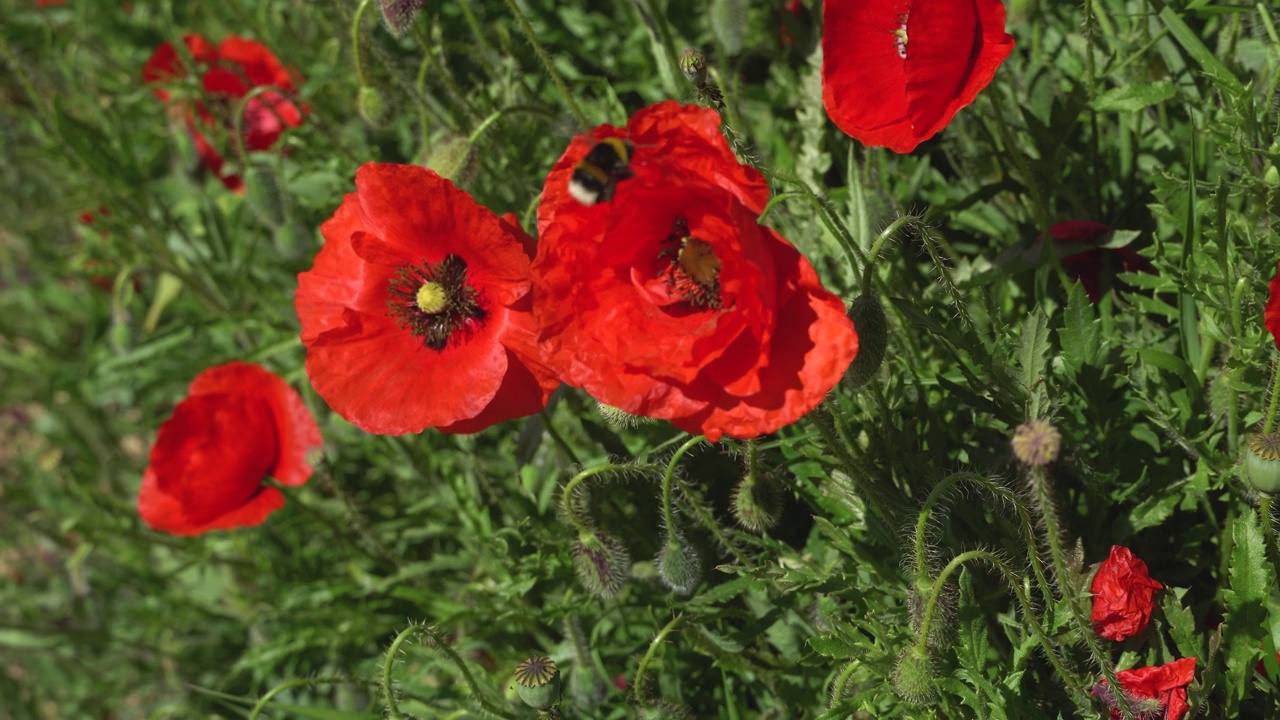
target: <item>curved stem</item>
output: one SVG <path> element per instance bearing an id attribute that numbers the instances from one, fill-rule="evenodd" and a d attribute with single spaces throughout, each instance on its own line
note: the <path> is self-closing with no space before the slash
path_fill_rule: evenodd
<path id="1" fill-rule="evenodd" d="M 273 697 L 284 691 L 298 687 L 304 687 L 319 684 L 334 684 L 350 682 L 348 678 L 328 677 L 319 678 L 301 678 L 289 681 L 273 688 L 261 697 L 249 713 L 247 720 L 255 720 Z"/>
<path id="2" fill-rule="evenodd" d="M 705 441 L 703 436 L 699 435 L 691 438 L 679 447 L 672 455 L 663 478 L 662 491 L 663 515 L 669 538 L 675 533 L 674 515 L 672 511 L 671 494 L 671 485 L 679 459 L 692 449 Z"/>
<path id="3" fill-rule="evenodd" d="M 573 464 L 577 465 L 581 464 L 572 448 L 563 437 L 555 426 L 545 408 L 539 411 L 539 417 L 541 418 L 544 428 L 558 447 L 570 460 Z"/>
<path id="4" fill-rule="evenodd" d="M 522 31 L 547 71 L 571 111 L 578 121 L 584 131 L 591 127 L 587 118 L 568 89 L 563 79 L 555 68 L 550 58 L 536 36 L 526 17 L 517 4 L 516 0 L 506 0 L 508 7 L 520 26 Z"/>
<path id="5" fill-rule="evenodd" d="M 1263 433 L 1269 433 L 1273 430 L 1277 413 L 1277 408 L 1280 403 L 1280 364 L 1273 364 L 1273 380 L 1270 395 L 1268 408 L 1263 428 Z"/>
<path id="6" fill-rule="evenodd" d="M 823 199 L 802 180 L 795 176 L 780 172 L 761 170 L 767 178 L 792 184 L 800 188 L 817 210 L 820 220 L 837 240 L 848 257 L 855 275 L 862 263 L 866 261 L 856 243 L 843 225 L 836 221 Z"/>
<path id="7" fill-rule="evenodd" d="M 855 660 L 846 665 L 841 671 L 833 683 L 829 700 L 829 708 L 834 707 L 845 695 L 848 682 L 855 670 L 863 664 L 860 660 Z"/>
<path id="8" fill-rule="evenodd" d="M 640 660 L 633 683 L 633 693 L 635 701 L 643 706 L 645 702 L 642 688 L 644 675 L 658 647 L 666 638 L 672 632 L 683 622 L 683 615 L 677 615 L 662 628 L 649 646 L 645 654 Z"/>
<path id="9" fill-rule="evenodd" d="M 361 27 L 364 14 L 372 0 L 362 0 L 356 11 L 350 28 L 352 45 L 353 62 L 358 82 L 362 87 L 368 85 L 368 81 L 362 61 L 360 47 Z"/>
<path id="10" fill-rule="evenodd" d="M 911 223 L 920 221 L 919 217 L 908 214 L 898 218 L 882 231 L 876 239 L 868 252 L 862 276 L 861 291 L 863 295 L 868 295 L 871 291 L 875 263 L 883 246 L 904 226 Z"/>
<path id="11" fill-rule="evenodd" d="M 586 521 L 579 516 L 572 503 L 573 494 L 579 484 L 588 479 L 601 475 L 613 472 L 650 472 L 661 468 L 654 465 L 633 465 L 605 464 L 582 470 L 566 483 L 561 493 L 562 508 L 566 516 L 577 531 L 581 534 L 590 533 L 590 528 Z"/>

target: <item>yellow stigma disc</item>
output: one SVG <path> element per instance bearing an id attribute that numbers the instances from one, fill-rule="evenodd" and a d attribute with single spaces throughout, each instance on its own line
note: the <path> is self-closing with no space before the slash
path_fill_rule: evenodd
<path id="1" fill-rule="evenodd" d="M 447 298 L 444 288 L 439 284 L 434 282 L 426 282 L 418 290 L 416 296 L 416 302 L 419 309 L 428 314 L 435 314 L 446 308 Z"/>

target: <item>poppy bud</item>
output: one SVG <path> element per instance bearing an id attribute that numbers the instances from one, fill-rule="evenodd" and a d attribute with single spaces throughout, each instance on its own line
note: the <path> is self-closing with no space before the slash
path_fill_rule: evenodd
<path id="1" fill-rule="evenodd" d="M 409 29 L 417 14 L 426 4 L 426 0 L 380 0 L 380 7 L 385 25 L 388 31 L 397 38 L 403 36 Z"/>
<path id="2" fill-rule="evenodd" d="M 531 707 L 540 710 L 547 709 L 559 701 L 561 682 L 557 666 L 551 658 L 544 656 L 533 656 L 519 663 L 515 670 L 516 691 L 521 700 Z"/>
<path id="3" fill-rule="evenodd" d="M 900 654 L 892 679 L 895 689 L 904 700 L 917 705 L 933 704 L 938 696 L 934 679 L 938 674 L 937 663 L 931 651 L 926 647 L 911 645 Z"/>
<path id="4" fill-rule="evenodd" d="M 858 351 L 845 376 L 845 382 L 852 390 L 861 387 L 873 378 L 883 361 L 887 347 L 887 323 L 885 313 L 879 297 L 874 294 L 866 294 L 855 299 L 847 314 L 853 324 L 858 337 L 859 345 Z"/>
<path id="5" fill-rule="evenodd" d="M 686 78 L 691 82 L 699 86 L 705 84 L 707 75 L 705 55 L 696 48 L 689 47 L 684 50 L 679 59 L 678 63 Z"/>
<path id="6" fill-rule="evenodd" d="M 1018 426 L 1011 444 L 1015 457 L 1024 464 L 1031 467 L 1042 467 L 1058 459 L 1061 447 L 1061 435 L 1057 429 L 1048 422 L 1036 420 Z"/>
<path id="7" fill-rule="evenodd" d="M 269 165 L 261 163 L 251 164 L 245 177 L 246 200 L 253 214 L 264 224 L 273 229 L 279 228 L 284 222 L 284 212 L 281 191 L 276 173 Z"/>
<path id="8" fill-rule="evenodd" d="M 696 549 L 677 532 L 670 532 L 657 558 L 658 572 L 663 583 L 679 595 L 690 595 L 701 580 L 702 573 L 701 560 Z"/>
<path id="9" fill-rule="evenodd" d="M 1250 437 L 1249 448 L 1245 453 L 1244 466 L 1245 476 L 1254 489 L 1262 493 L 1272 494 L 1280 492 L 1280 435 L 1273 433 L 1260 433 Z"/>
<path id="10" fill-rule="evenodd" d="M 358 91 L 357 102 L 357 110 L 366 123 L 374 127 L 380 126 L 386 114 L 386 105 L 382 93 L 375 87 L 363 84 Z"/>
<path id="11" fill-rule="evenodd" d="M 434 144 L 426 160 L 426 166 L 441 176 L 451 180 L 456 184 L 465 184 L 474 171 L 474 156 L 470 140 L 464 135 L 451 136 L 439 143 Z"/>
<path id="12" fill-rule="evenodd" d="M 1270 165 L 1263 174 L 1263 182 L 1270 187 L 1275 187 L 1280 186 L 1280 170 L 1278 170 L 1276 165 Z"/>
<path id="13" fill-rule="evenodd" d="M 633 717 L 637 720 L 692 720 L 693 716 L 687 706 L 681 704 L 660 700 L 654 705 L 637 708 Z"/>
<path id="14" fill-rule="evenodd" d="M 735 490 L 731 502 L 731 511 L 739 525 L 752 532 L 761 533 L 777 524 L 781 515 L 782 493 L 778 481 L 770 475 L 766 474 L 756 478 L 748 476 L 742 480 Z"/>
<path id="15" fill-rule="evenodd" d="M 616 407 L 602 403 L 597 403 L 597 409 L 601 417 L 607 424 L 616 429 L 628 429 L 644 424 L 650 424 L 657 421 L 652 418 L 630 414 Z"/>
<path id="16" fill-rule="evenodd" d="M 589 593 L 599 598 L 606 599 L 616 596 L 623 586 L 630 570 L 631 560 L 628 552 L 621 542 L 606 533 L 594 531 L 587 531 L 580 535 L 576 546 L 573 551 L 573 563 L 580 582 Z"/>

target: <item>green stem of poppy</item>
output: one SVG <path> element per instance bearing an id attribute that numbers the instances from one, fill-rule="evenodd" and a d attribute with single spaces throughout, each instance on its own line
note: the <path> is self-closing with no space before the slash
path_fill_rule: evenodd
<path id="1" fill-rule="evenodd" d="M 579 465 L 580 462 L 572 448 L 563 437 L 553 423 L 551 418 L 545 409 L 539 411 L 539 417 L 541 418 L 544 428 L 557 446 L 570 460 L 574 465 Z"/>
<path id="2" fill-rule="evenodd" d="M 1273 378 L 1269 401 L 1268 409 L 1263 428 L 1263 433 L 1269 433 L 1273 430 L 1277 413 L 1277 408 L 1280 403 L 1280 364 L 1273 363 Z"/>
<path id="3" fill-rule="evenodd" d="M 351 34 L 353 62 L 356 75 L 359 85 L 363 87 L 369 84 L 362 60 L 360 47 L 361 29 L 363 17 L 372 0 L 363 0 L 355 11 L 350 30 Z"/>
<path id="4" fill-rule="evenodd" d="M 527 19 L 515 0 L 506 0 L 508 7 L 520 26 L 523 33 L 537 55 L 571 111 L 584 131 L 590 128 L 590 123 L 573 96 L 538 39 Z"/>
<path id="5" fill-rule="evenodd" d="M 860 660 L 855 660 L 844 667 L 839 674 L 833 683 L 830 695 L 828 708 L 833 708 L 845 695 L 848 682 L 854 672 L 865 663 Z"/>
<path id="6" fill-rule="evenodd" d="M 656 650 L 665 640 L 683 621 L 683 615 L 677 615 L 662 628 L 650 644 L 645 654 L 640 660 L 633 683 L 633 693 L 635 701 L 643 707 L 645 703 L 645 696 L 643 688 L 643 679 Z"/>
<path id="7" fill-rule="evenodd" d="M 663 514 L 666 530 L 670 538 L 675 532 L 674 516 L 672 511 L 671 492 L 672 481 L 680 458 L 692 449 L 705 441 L 704 436 L 698 435 L 689 439 L 674 452 L 668 464 L 663 478 L 662 491 Z"/>
<path id="8" fill-rule="evenodd" d="M 589 522 L 579 514 L 572 501 L 574 493 L 578 485 L 587 480 L 594 477 L 614 473 L 638 473 L 661 471 L 666 471 L 663 467 L 652 465 L 603 464 L 582 470 L 567 482 L 561 492 L 562 509 L 573 527 L 581 534 L 589 534 L 591 530 Z"/>
<path id="9" fill-rule="evenodd" d="M 867 256 L 862 276 L 861 291 L 864 296 L 871 293 L 875 263 L 883 247 L 902 227 L 915 222 L 919 222 L 920 218 L 914 215 L 903 215 L 895 220 L 881 232 L 874 242 Z"/>
<path id="10" fill-rule="evenodd" d="M 247 720 L 255 720 L 273 697 L 284 691 L 300 687 L 308 687 L 323 684 L 338 684 L 351 682 L 350 678 L 332 677 L 320 677 L 318 678 L 301 678 L 292 680 L 276 686 L 261 697 L 249 713 Z"/>
<path id="11" fill-rule="evenodd" d="M 776 171 L 769 171 L 761 169 L 762 173 L 772 181 L 778 181 L 793 184 L 802 190 L 817 211 L 820 220 L 841 246 L 847 255 L 855 276 L 867 259 L 861 255 L 861 251 L 846 228 L 841 224 L 837 222 L 823 199 L 802 180 L 795 176 Z"/>

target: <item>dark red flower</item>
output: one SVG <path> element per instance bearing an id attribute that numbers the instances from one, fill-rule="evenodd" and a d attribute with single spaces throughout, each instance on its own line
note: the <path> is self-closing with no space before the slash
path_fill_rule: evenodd
<path id="1" fill-rule="evenodd" d="M 1125 547 L 1112 545 L 1109 557 L 1101 563 L 1093 579 L 1091 590 L 1093 596 L 1092 623 L 1098 635 L 1118 642 L 1141 632 L 1147 627 L 1154 606 L 1153 595 L 1164 586 L 1149 576 L 1146 564 Z"/>
<path id="2" fill-rule="evenodd" d="M 1005 9 L 1000 0 L 824 0 L 823 61 L 822 71 L 824 103 L 828 114 L 840 129 L 866 145 L 887 147 L 896 152 L 908 152 L 946 127 L 959 109 L 971 104 L 1015 46 L 1013 38 L 1005 32 Z"/>
<path id="3" fill-rule="evenodd" d="M 1184 658 L 1162 666 L 1141 668 L 1117 672 L 1116 677 L 1123 691 L 1136 720 L 1180 720 L 1190 708 L 1186 699 L 1186 688 L 1194 679 L 1196 658 Z M 1120 720 L 1123 716 L 1113 691 L 1105 679 L 1096 683 L 1091 692 L 1109 707 L 1111 720 Z"/>
<path id="4" fill-rule="evenodd" d="M 154 529 L 180 535 L 193 535 L 216 529 L 253 526 L 262 523 L 270 513 L 284 506 L 283 494 L 276 488 L 262 484 L 268 476 L 287 486 L 301 486 L 313 474 L 307 456 L 323 443 L 319 429 L 298 394 L 283 379 L 256 365 L 235 361 L 205 370 L 190 385 L 188 395 L 159 430 L 139 492 L 138 505 L 141 518 Z"/>
<path id="5" fill-rule="evenodd" d="M 239 176 L 222 173 L 223 157 L 215 142 L 233 135 L 236 112 L 239 102 L 255 88 L 266 86 L 277 88 L 254 95 L 247 104 L 242 122 L 246 152 L 268 150 L 279 140 L 285 129 L 301 125 L 306 107 L 301 108 L 290 99 L 302 81 L 297 74 L 286 69 L 267 47 L 258 42 L 238 37 L 226 37 L 217 48 L 200 35 L 184 35 L 184 43 L 199 68 L 203 97 L 182 105 L 190 132 L 203 162 L 230 189 L 243 192 L 243 182 Z M 158 48 L 143 68 L 143 78 L 162 100 L 171 101 L 170 85 L 189 75 L 182 57 L 173 45 L 166 42 Z"/>
<path id="6" fill-rule="evenodd" d="M 1057 245 L 1062 266 L 1068 275 L 1080 281 L 1091 301 L 1096 303 L 1101 296 L 1101 286 L 1104 270 L 1110 275 L 1116 272 L 1142 272 L 1153 273 L 1155 269 L 1151 262 L 1129 246 L 1112 249 L 1099 247 L 1110 239 L 1113 229 L 1104 224 L 1087 220 L 1073 220 L 1059 223 L 1050 227 L 1050 236 Z"/>
<path id="7" fill-rule="evenodd" d="M 840 378 L 857 352 L 857 337 L 839 299 L 824 289 L 811 265 L 790 243 L 755 221 L 767 198 L 767 188 L 756 171 L 739 164 L 719 131 L 719 118 L 713 111 L 664 103 L 638 112 L 627 125 L 626 136 L 634 145 L 633 176 L 619 182 L 614 199 L 587 207 L 570 198 L 567 187 L 574 167 L 592 148 L 591 140 L 575 140 L 549 175 L 539 213 L 541 235 L 534 267 L 534 310 L 546 359 L 567 383 L 584 389 L 599 401 L 633 414 L 667 419 L 680 428 L 716 440 L 723 434 L 746 438 L 773 431 L 798 419 L 818 404 Z M 593 132 L 594 139 L 620 136 L 623 131 L 605 126 Z"/>
<path id="8" fill-rule="evenodd" d="M 306 368 L 315 389 L 341 416 L 368 432 L 384 434 L 419 432 L 428 427 L 456 433 L 475 432 L 502 421 L 540 411 L 560 382 L 539 362 L 529 299 L 531 240 L 509 215 L 501 219 L 435 172 L 416 166 L 368 163 L 356 172 L 355 189 L 321 228 L 326 241 L 311 270 L 300 274 L 296 302 L 307 357 Z"/>
<path id="9" fill-rule="evenodd" d="M 1276 274 L 1271 280 L 1269 286 L 1269 295 L 1264 314 L 1264 324 L 1273 337 L 1277 348 L 1280 349 L 1280 265 L 1278 265 Z"/>
<path id="10" fill-rule="evenodd" d="M 65 0 L 37 0 L 37 6 L 41 7 L 52 6 L 60 6 L 65 5 Z"/>

